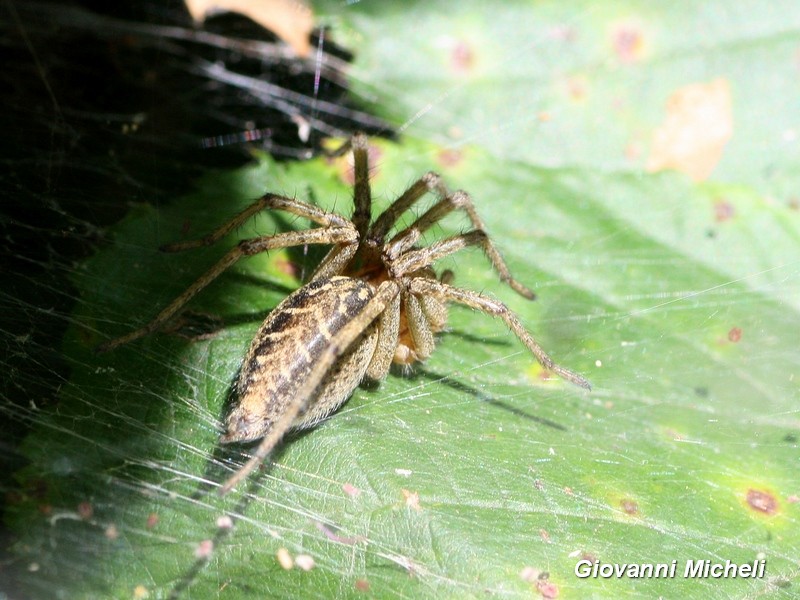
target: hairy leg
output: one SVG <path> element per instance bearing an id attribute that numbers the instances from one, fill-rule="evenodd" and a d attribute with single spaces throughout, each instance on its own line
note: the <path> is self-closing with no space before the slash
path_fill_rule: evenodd
<path id="1" fill-rule="evenodd" d="M 423 278 L 410 278 L 407 285 L 410 292 L 425 295 L 432 295 L 446 302 L 456 302 L 469 307 L 502 319 L 511 330 L 545 368 L 557 374 L 564 379 L 584 389 L 591 389 L 589 382 L 583 377 L 555 363 L 532 336 L 528 332 L 515 314 L 502 303 L 478 293 L 454 287 L 433 279 Z"/>
<path id="2" fill-rule="evenodd" d="M 462 237 L 468 241 L 468 245 L 480 245 L 495 271 L 499 274 L 501 280 L 519 294 L 528 299 L 534 299 L 535 295 L 532 291 L 512 277 L 504 260 L 486 233 L 484 225 L 474 208 L 472 201 L 468 194 L 462 191 L 458 191 L 446 197 L 432 207 L 408 227 L 400 232 L 389 242 L 386 254 L 389 259 L 400 257 L 409 252 L 425 231 L 455 210 L 462 210 L 466 212 L 474 227 L 474 231 L 457 237 Z M 423 248 L 415 252 L 423 252 Z"/>
<path id="3" fill-rule="evenodd" d="M 366 135 L 362 133 L 357 133 L 352 137 L 351 142 L 354 161 L 354 210 L 352 221 L 361 238 L 365 235 L 369 227 L 371 219 L 371 192 L 369 180 L 368 147 L 368 141 Z"/>
<path id="4" fill-rule="evenodd" d="M 392 276 L 399 277 L 429 266 L 440 259 L 470 246 L 480 246 L 489 259 L 502 281 L 525 298 L 531 299 L 535 297 L 533 293 L 515 279 L 513 277 L 504 262 L 496 263 L 492 260 L 492 254 L 497 252 L 484 230 L 475 230 L 436 242 L 427 247 L 407 251 L 391 262 Z"/>
<path id="5" fill-rule="evenodd" d="M 226 254 L 213 266 L 147 324 L 132 332 L 99 345 L 96 351 L 104 352 L 144 336 L 158 329 L 197 294 L 242 257 L 257 254 L 272 249 L 309 244 L 350 244 L 354 242 L 356 234 L 352 227 L 332 227 L 283 233 L 272 236 L 243 240 Z"/>
<path id="6" fill-rule="evenodd" d="M 209 234 L 200 239 L 168 244 L 161 246 L 161 250 L 167 252 L 176 252 L 204 246 L 212 245 L 258 213 L 265 210 L 282 210 L 308 219 L 324 227 L 346 227 L 350 224 L 348 220 L 334 213 L 328 213 L 318 207 L 287 197 L 271 194 L 265 194 L 230 220 Z"/>
<path id="7" fill-rule="evenodd" d="M 429 172 L 408 187 L 405 192 L 388 206 L 374 222 L 367 235 L 367 239 L 377 246 L 382 246 L 385 237 L 403 213 L 409 209 L 429 191 L 437 191 L 439 195 L 439 201 L 447 195 L 447 191 L 444 187 L 439 176 L 435 173 Z"/>

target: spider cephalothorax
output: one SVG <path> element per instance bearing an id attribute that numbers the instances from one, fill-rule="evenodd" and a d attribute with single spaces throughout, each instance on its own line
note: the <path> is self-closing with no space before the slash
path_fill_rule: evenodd
<path id="1" fill-rule="evenodd" d="M 379 380 L 386 376 L 392 363 L 407 364 L 426 359 L 435 348 L 434 334 L 445 327 L 448 303 L 455 302 L 500 318 L 547 369 L 588 390 L 586 379 L 554 363 L 505 305 L 482 294 L 452 286 L 449 270 L 437 276 L 433 267 L 436 261 L 470 246 L 480 246 L 502 281 L 522 296 L 532 299 L 534 294 L 514 279 L 488 236 L 467 192 L 449 192 L 437 174 L 429 173 L 419 179 L 373 221 L 366 136 L 357 133 L 349 143 L 354 159 L 354 211 L 352 220 L 297 200 L 269 193 L 203 239 L 164 246 L 164 251 L 177 251 L 212 244 L 262 210 L 281 210 L 309 219 L 320 227 L 243 240 L 147 325 L 101 346 L 105 351 L 158 329 L 196 294 L 240 258 L 279 248 L 312 244 L 332 246 L 306 284 L 283 300 L 268 316 L 257 333 L 244 360 L 236 387 L 236 400 L 227 418 L 221 443 L 262 440 L 251 459 L 220 487 L 222 493 L 230 490 L 259 464 L 289 430 L 312 426 L 342 405 L 364 378 Z M 456 209 L 467 214 L 473 229 L 425 246 L 417 245 L 423 233 Z M 435 193 L 439 201 L 406 227 L 389 237 L 399 218 L 429 192 Z"/>

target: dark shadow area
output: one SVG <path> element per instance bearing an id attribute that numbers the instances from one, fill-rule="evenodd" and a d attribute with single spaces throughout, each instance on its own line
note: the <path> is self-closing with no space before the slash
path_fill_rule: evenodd
<path id="1" fill-rule="evenodd" d="M 68 3 L 10 0 L 0 4 L 0 40 L 4 58 L 0 78 L 0 114 L 3 203 L 0 209 L 0 247 L 4 258 L 0 281 L 0 346 L 4 347 L 3 377 L 0 381 L 0 486 L 4 524 L 7 501 L 36 500 L 39 493 L 29 485 L 22 489 L 14 475 L 27 463 L 18 447 L 39 415 L 58 410 L 63 388 L 70 382 L 73 360 L 61 351 L 74 306 L 80 300 L 70 278 L 78 264 L 107 243 L 106 230 L 139 204 L 162 206 L 191 191 L 194 181 L 208 169 L 227 169 L 247 163 L 254 144 L 285 160 L 314 156 L 324 135 L 346 136 L 356 130 L 391 136 L 390 128 L 362 109 L 349 96 L 344 72 L 353 55 L 335 45 L 325 31 L 314 32 L 311 43 L 318 51 L 309 59 L 295 57 L 275 36 L 244 16 L 220 14 L 196 26 L 179 0 L 119 1 L 79 0 Z M 15 587 L 15 569 L 25 569 L 6 553 L 15 541 L 4 525 L 0 527 L 0 590 L 17 599 L 29 594 Z M 301 124 L 309 125 L 307 139 L 300 135 Z"/>
<path id="2" fill-rule="evenodd" d="M 195 311 L 190 308 L 184 308 L 163 327 L 161 331 L 191 340 L 208 339 L 227 327 L 263 321 L 275 306 L 271 306 L 261 312 L 236 315 L 229 315 L 224 318 L 214 314 Z M 332 247 L 329 245 L 307 245 L 288 247 L 284 250 L 289 258 L 287 267 L 298 281 L 304 282 L 310 278 L 316 267 Z M 287 286 L 253 274 L 234 270 L 229 270 L 220 275 L 219 280 L 226 282 L 227 286 L 235 285 L 250 286 L 278 292 L 286 297 L 298 288 Z M 303 220 L 279 211 L 270 211 L 271 218 L 277 223 L 276 227 L 263 234 L 266 236 L 295 230 L 308 225 Z M 204 289 L 199 294 L 221 294 L 224 286 L 210 287 L 212 289 Z M 222 241 L 215 245 L 220 247 L 218 251 L 223 254 L 232 246 Z M 223 223 L 210 223 L 206 225 L 211 229 Z M 202 269 L 195 274 L 198 279 L 205 273 Z M 248 257 L 241 259 L 245 262 Z"/>
<path id="3" fill-rule="evenodd" d="M 261 440 L 259 439 L 251 442 L 224 444 L 217 442 L 212 455 L 207 462 L 204 472 L 204 482 L 192 497 L 197 498 L 201 497 L 210 491 L 216 491 L 219 485 L 223 483 L 250 458 L 249 450 L 256 448 Z M 249 488 L 253 488 L 253 480 L 261 478 L 271 468 L 273 463 L 278 461 L 283 453 L 287 444 L 291 443 L 297 432 L 289 431 L 263 462 L 260 468 L 246 480 Z M 220 425 L 220 433 L 224 432 L 224 425 L 230 412 L 235 408 L 237 401 L 237 385 L 241 372 L 242 365 L 239 366 L 227 386 L 227 392 L 218 421 Z"/>
<path id="4" fill-rule="evenodd" d="M 218 488 L 243 465 L 250 457 L 249 450 L 253 449 L 259 444 L 260 440 L 245 444 L 217 444 L 204 469 L 203 481 L 191 497 L 198 500 L 209 493 L 217 493 Z M 294 436 L 290 433 L 273 451 L 264 461 L 260 467 L 250 475 L 240 487 L 246 486 L 248 491 L 243 495 L 251 498 L 259 483 L 271 470 L 273 463 L 278 462 L 285 451 L 286 446 Z M 237 508 L 234 513 L 240 515 L 242 511 Z M 231 494 L 238 493 L 235 489 Z"/>
<path id="5" fill-rule="evenodd" d="M 478 389 L 445 375 L 443 375 L 417 367 L 408 378 L 413 379 L 421 378 L 435 383 L 444 385 L 458 392 L 469 395 L 480 401 L 499 408 L 521 418 L 528 420 L 547 427 L 562 431 L 568 431 L 567 427 L 549 419 L 537 416 L 524 411 L 501 400 L 498 400 Z"/>

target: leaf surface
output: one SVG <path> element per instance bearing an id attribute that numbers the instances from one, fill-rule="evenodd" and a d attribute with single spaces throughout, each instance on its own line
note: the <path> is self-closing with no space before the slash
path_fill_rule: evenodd
<path id="1" fill-rule="evenodd" d="M 319 259 L 314 249 L 273 252 L 240 262 L 195 299 L 177 332 L 157 334 L 97 357 L 93 345 L 146 322 L 239 239 L 307 226 L 302 220 L 263 214 L 215 247 L 167 256 L 156 251 L 162 243 L 204 235 L 267 190 L 300 197 L 349 215 L 351 202 L 342 162 L 277 165 L 266 157 L 240 172 L 208 174 L 195 192 L 164 209 L 141 205 L 114 231 L 115 243 L 82 266 L 75 278 L 82 300 L 64 350 L 75 365 L 55 413 L 43 416 L 24 447 L 32 465 L 19 476 L 41 495 L 18 506 L 12 525 L 25 534 L 17 550 L 38 566 L 31 579 L 49 594 L 165 597 L 176 589 L 194 597 L 526 597 L 559 593 L 561 597 L 790 597 L 797 586 L 798 526 L 798 258 L 797 167 L 787 151 L 799 107 L 786 101 L 798 84 L 788 76 L 799 39 L 791 12 L 752 15 L 753 3 L 716 4 L 724 20 L 691 11 L 689 3 L 637 4 L 638 12 L 586 7 L 573 13 L 547 3 L 508 3 L 488 22 L 462 7 L 441 27 L 445 3 L 359 4 L 338 15 L 341 34 L 362 35 L 355 85 L 379 97 L 384 115 L 402 122 L 424 109 L 400 144 L 374 140 L 373 190 L 378 211 L 428 169 L 440 172 L 450 187 L 468 189 L 514 274 L 539 294 L 529 303 L 501 284 L 479 252 L 471 249 L 440 262 L 456 273 L 456 284 L 506 301 L 558 363 L 586 375 L 595 387 L 590 394 L 546 377 L 517 340 L 494 319 L 456 306 L 432 359 L 410 373 L 395 373 L 378 387 L 359 390 L 331 420 L 287 442 L 268 469 L 228 498 L 217 498 L 212 489 L 242 457 L 217 446 L 218 425 L 243 355 L 260 322 Z M 690 83 L 725 78 L 733 91 L 733 134 L 710 181 L 694 182 L 681 173 L 646 173 L 653 135 L 664 123 L 669 96 Z M 678 563 L 676 578 L 577 578 L 574 566 L 581 559 L 606 563 Z M 767 558 L 766 578 L 682 578 L 686 560 L 751 562 Z M 283 570 L 276 557 L 279 548 L 314 558 L 314 568 Z M 427 241 L 465 230 L 466 220 L 453 215 L 432 231 Z M 587 95 L 571 95 L 582 80 Z"/>

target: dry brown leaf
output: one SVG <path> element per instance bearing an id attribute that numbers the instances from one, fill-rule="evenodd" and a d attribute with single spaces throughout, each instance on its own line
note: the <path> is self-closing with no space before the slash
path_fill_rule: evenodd
<path id="1" fill-rule="evenodd" d="M 667 102 L 667 114 L 662 124 L 655 132 L 647 168 L 651 171 L 670 169 L 681 171 L 697 181 L 706 180 L 720 160 L 725 146 L 733 134 L 732 100 L 730 86 L 727 80 L 717 79 L 710 82 L 687 85 L 674 92 Z"/>
<path id="2" fill-rule="evenodd" d="M 202 22 L 208 15 L 220 12 L 236 12 L 246 16 L 273 32 L 281 39 L 291 46 L 299 57 L 308 57 L 311 51 L 310 34 L 313 28 L 313 14 L 310 8 L 300 0 L 185 0 L 186 6 L 195 22 Z"/>

